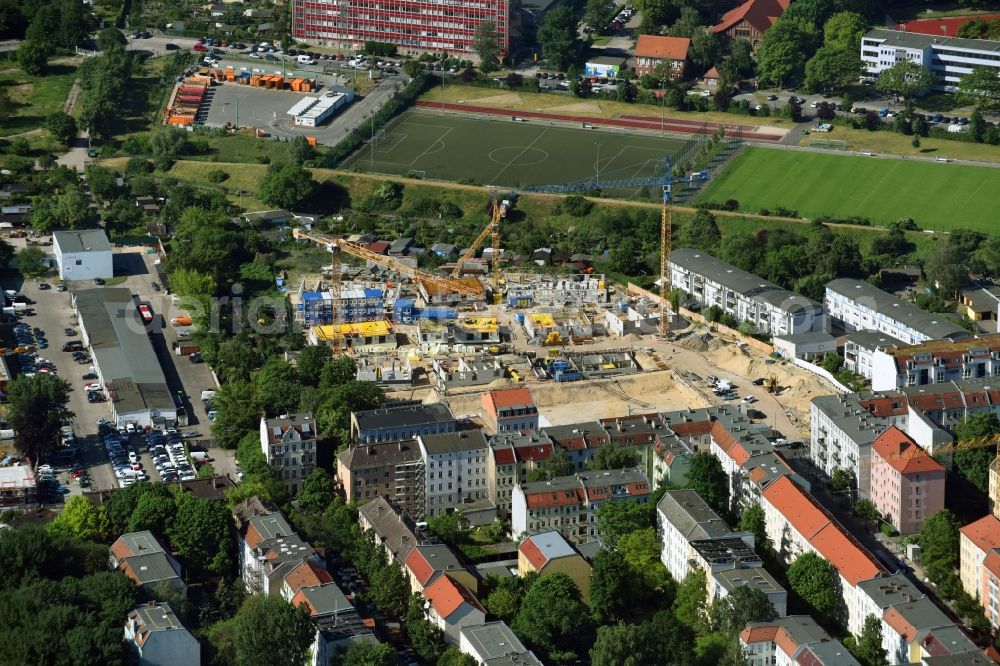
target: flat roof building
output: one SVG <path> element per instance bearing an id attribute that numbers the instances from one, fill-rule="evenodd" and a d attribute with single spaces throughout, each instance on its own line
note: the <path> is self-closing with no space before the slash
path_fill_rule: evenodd
<path id="1" fill-rule="evenodd" d="M 109 401 L 115 421 L 120 428 L 127 423 L 133 423 L 140 427 L 184 425 L 187 419 L 180 419 L 184 409 L 178 407 L 168 385 L 131 291 L 124 288 L 98 288 L 73 292 L 73 303 L 79 319 L 80 333 L 84 344 L 90 347 L 96 372 Z"/>
<path id="2" fill-rule="evenodd" d="M 391 405 L 371 410 L 351 412 L 351 435 L 354 442 L 362 444 L 399 441 L 414 438 L 421 435 L 432 435 L 453 432 L 457 429 L 457 422 L 448 407 L 441 403 L 425 404 L 408 402 L 403 404 Z"/>
<path id="3" fill-rule="evenodd" d="M 994 74 L 1000 74 L 1000 41 L 929 35 L 910 32 L 888 30 L 879 28 L 870 31 L 862 37 L 860 56 L 870 74 L 876 75 L 900 62 L 907 61 L 916 63 L 936 76 L 937 80 L 933 88 L 954 93 L 961 80 L 975 68 L 982 67 L 993 70 Z"/>
<path id="4" fill-rule="evenodd" d="M 89 229 L 87 230 L 55 231 L 52 234 L 54 255 L 56 259 L 60 280 L 80 280 L 113 277 L 113 257 L 112 248 L 104 231 L 99 229 Z"/>

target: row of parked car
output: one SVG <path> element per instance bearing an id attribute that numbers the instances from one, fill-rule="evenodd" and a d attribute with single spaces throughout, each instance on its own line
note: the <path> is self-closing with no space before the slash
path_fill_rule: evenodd
<path id="1" fill-rule="evenodd" d="M 148 451 L 163 482 L 185 481 L 196 479 L 196 474 L 185 453 L 182 436 L 175 430 L 169 430 L 165 432 L 155 430 L 146 435 L 146 442 Z"/>

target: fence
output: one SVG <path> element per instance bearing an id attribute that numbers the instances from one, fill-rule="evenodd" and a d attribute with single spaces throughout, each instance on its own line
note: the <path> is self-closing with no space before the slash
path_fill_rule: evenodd
<path id="1" fill-rule="evenodd" d="M 829 381 L 836 389 L 842 393 L 850 393 L 853 391 L 840 382 L 830 373 L 824 369 L 812 363 L 796 358 L 789 358 L 790 362 L 794 365 L 808 371 Z"/>

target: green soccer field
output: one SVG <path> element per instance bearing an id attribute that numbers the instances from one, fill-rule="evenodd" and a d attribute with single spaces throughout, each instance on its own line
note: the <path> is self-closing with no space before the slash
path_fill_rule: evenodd
<path id="1" fill-rule="evenodd" d="M 677 154 L 686 140 L 628 133 L 552 126 L 539 121 L 515 122 L 509 118 L 483 119 L 409 112 L 387 127 L 374 144 L 367 145 L 346 161 L 345 167 L 380 173 L 451 181 L 468 180 L 479 184 L 506 187 L 584 182 L 599 176 L 602 181 L 649 177 L 659 174 L 658 166 L 664 156 Z"/>
<path id="2" fill-rule="evenodd" d="M 736 198 L 742 211 L 755 212 L 780 206 L 798 211 L 799 215 L 812 218 L 824 215 L 842 218 L 854 216 L 868 217 L 875 224 L 884 225 L 903 217 L 911 217 L 925 230 L 947 231 L 958 227 L 997 232 L 996 216 L 1000 203 L 1000 169 L 920 161 L 750 148 L 740 155 L 707 187 L 697 200 L 717 202 Z"/>

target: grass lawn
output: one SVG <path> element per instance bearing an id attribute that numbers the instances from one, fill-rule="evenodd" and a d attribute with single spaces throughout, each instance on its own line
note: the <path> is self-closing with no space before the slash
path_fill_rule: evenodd
<path id="1" fill-rule="evenodd" d="M 846 141 L 848 150 L 865 150 L 880 154 L 888 154 L 908 156 L 941 157 L 966 160 L 989 162 L 1000 162 L 1000 146 L 996 146 L 928 137 L 920 137 L 921 147 L 916 149 L 912 145 L 912 137 L 889 131 L 870 131 L 836 126 L 831 133 L 814 134 L 804 138 L 801 145 L 808 145 L 811 138 L 822 139 L 834 139 Z"/>
<path id="2" fill-rule="evenodd" d="M 52 65 L 50 69 L 50 73 L 43 77 L 30 77 L 18 68 L 8 67 L 0 70 L 0 86 L 7 89 L 11 97 L 12 115 L 0 127 L 0 137 L 29 131 L 41 127 L 45 117 L 50 114 L 61 110 L 76 75 L 74 67 L 67 65 Z"/>
<path id="3" fill-rule="evenodd" d="M 704 201 L 722 201 L 731 198 L 739 201 L 741 210 L 752 212 L 780 206 L 797 210 L 800 215 L 807 217 L 826 215 L 837 217 L 864 216 L 881 226 L 903 217 L 913 217 L 921 228 L 942 231 L 963 227 L 991 232 L 995 230 L 996 194 L 1000 189 L 1000 169 L 832 154 L 821 154 L 751 148 L 736 158 L 698 199 Z"/>
<path id="4" fill-rule="evenodd" d="M 603 181 L 655 176 L 664 155 L 677 153 L 685 140 L 642 135 L 551 126 L 534 123 L 514 123 L 507 119 L 500 120 L 443 116 L 425 112 L 409 112 L 393 122 L 375 145 L 364 148 L 346 161 L 346 168 L 404 176 L 416 174 L 438 180 L 465 180 L 487 185 L 514 186 L 569 183 L 590 181 L 598 174 Z"/>
<path id="5" fill-rule="evenodd" d="M 454 84 L 449 82 L 443 89 L 438 86 L 426 92 L 420 99 L 453 103 L 466 102 L 493 108 L 571 113 L 580 116 L 614 118 L 623 115 L 660 116 L 661 107 L 657 105 L 633 104 L 614 101 L 578 98 L 566 94 L 519 92 Z M 718 112 L 686 112 L 668 108 L 666 117 L 686 120 L 730 123 L 746 125 L 771 126 L 789 128 L 794 124 L 788 119 L 777 117 L 756 117 Z"/>
<path id="6" fill-rule="evenodd" d="M 229 163 L 247 163 L 251 165 L 259 164 L 259 159 L 266 157 L 272 162 L 289 161 L 288 144 L 268 139 L 256 138 L 246 131 L 234 134 L 226 135 L 204 134 L 196 134 L 192 137 L 197 140 L 207 140 L 211 154 L 191 156 L 187 159 L 206 161 L 215 161 Z"/>

